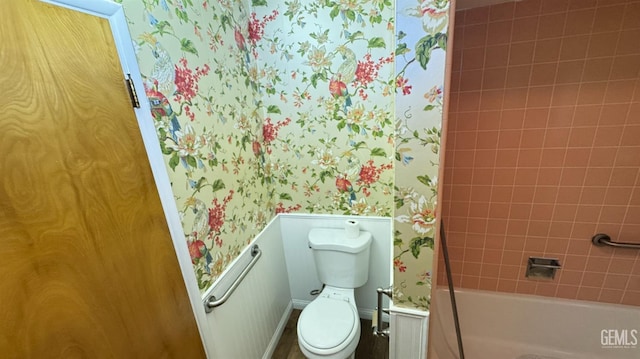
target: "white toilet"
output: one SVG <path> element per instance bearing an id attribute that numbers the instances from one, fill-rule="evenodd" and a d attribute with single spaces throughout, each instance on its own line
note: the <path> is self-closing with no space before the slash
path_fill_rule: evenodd
<path id="1" fill-rule="evenodd" d="M 314 228 L 309 233 L 309 246 L 312 250 L 319 279 L 325 286 L 320 295 L 303 309 L 297 324 L 297 332 L 299 347 L 306 357 L 312 359 L 340 359 L 353 358 L 360 336 L 361 329 L 359 316 L 354 297 L 354 289 L 364 285 L 368 279 L 370 248 L 372 240 L 371 233 L 362 231 L 357 238 L 347 238 L 344 229 Z"/>

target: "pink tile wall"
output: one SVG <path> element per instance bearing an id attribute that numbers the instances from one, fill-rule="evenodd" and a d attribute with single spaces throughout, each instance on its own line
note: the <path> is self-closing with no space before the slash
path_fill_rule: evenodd
<path id="1" fill-rule="evenodd" d="M 520 293 L 633 305 L 640 305 L 640 251 L 594 247 L 589 240 L 596 233 L 608 233 L 614 240 L 640 243 L 640 0 L 526 0 L 456 12 L 452 76 L 444 176 L 443 210 L 456 285 L 467 288 Z M 528 256 L 558 257 L 563 267 L 553 281 L 528 280 L 524 275 Z M 444 270 L 440 270 L 439 280 L 443 283 Z"/>

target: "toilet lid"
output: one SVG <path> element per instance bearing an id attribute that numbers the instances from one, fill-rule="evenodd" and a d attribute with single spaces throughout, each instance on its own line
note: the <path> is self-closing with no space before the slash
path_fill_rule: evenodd
<path id="1" fill-rule="evenodd" d="M 299 320 L 298 327 L 299 333 L 307 344 L 319 349 L 328 349 L 336 347 L 341 344 L 347 339 L 353 328 L 355 319 L 354 311 L 349 303 L 345 301 L 325 298 L 317 298 L 306 307 L 302 312 Z"/>

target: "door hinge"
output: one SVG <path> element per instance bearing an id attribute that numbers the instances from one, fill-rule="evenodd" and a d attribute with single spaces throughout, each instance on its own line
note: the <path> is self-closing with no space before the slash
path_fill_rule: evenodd
<path id="1" fill-rule="evenodd" d="M 138 100 L 137 92 L 130 74 L 127 74 L 127 78 L 125 80 L 130 99 L 134 108 L 140 108 L 139 98 Z"/>

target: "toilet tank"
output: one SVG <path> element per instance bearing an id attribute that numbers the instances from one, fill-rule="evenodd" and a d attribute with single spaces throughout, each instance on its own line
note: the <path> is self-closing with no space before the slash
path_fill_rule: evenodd
<path id="1" fill-rule="evenodd" d="M 342 288 L 357 288 L 364 285 L 368 279 L 370 251 L 372 239 L 371 233 L 361 230 L 358 238 L 347 238 L 346 234 L 344 229 L 326 228 L 313 228 L 309 233 L 309 247 L 312 249 L 317 273 L 321 282 L 326 285 Z"/>

